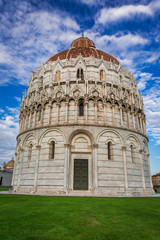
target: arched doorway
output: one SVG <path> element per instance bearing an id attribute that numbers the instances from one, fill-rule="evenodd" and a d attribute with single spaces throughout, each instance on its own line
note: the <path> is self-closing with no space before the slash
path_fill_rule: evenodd
<path id="1" fill-rule="evenodd" d="M 74 191 L 78 190 L 87 191 L 87 190 L 91 191 L 93 188 L 93 161 L 92 144 L 91 139 L 86 133 L 80 132 L 75 134 L 74 134 L 72 138 L 71 139 L 70 149 L 69 170 L 69 189 Z"/>

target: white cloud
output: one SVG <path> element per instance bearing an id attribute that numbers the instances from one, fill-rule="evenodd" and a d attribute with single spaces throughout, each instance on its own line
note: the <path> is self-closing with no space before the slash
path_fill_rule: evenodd
<path id="1" fill-rule="evenodd" d="M 160 1 L 156 0 L 158 1 L 152 1 L 150 4 L 146 5 L 123 5 L 119 7 L 109 8 L 103 8 L 98 15 L 97 20 L 97 22 L 103 24 L 113 22 L 115 22 L 122 19 L 130 19 L 136 16 L 140 16 L 144 15 L 149 16 L 153 16 L 155 13 L 160 7 Z"/>
<path id="2" fill-rule="evenodd" d="M 3 113 L 4 113 L 0 120 L 0 133 L 1 131 L 0 138 L 0 166 L 4 161 L 7 162 L 14 156 L 16 144 L 16 138 L 18 131 L 18 125 L 19 127 L 18 118 L 19 111 L 17 108 L 13 108 L 7 107 L 7 114 L 3 109 Z"/>
<path id="3" fill-rule="evenodd" d="M 12 10 L 12 15 L 6 10 L 2 15 L 0 25 L 0 29 L 1 33 L 0 40 L 1 44 L 0 45 L 0 63 L 4 68 L 0 69 L 1 78 L 0 85 L 5 85 L 10 82 L 14 81 L 13 76 L 20 84 L 24 84 L 26 85 L 31 74 L 31 71 L 37 68 L 51 56 L 62 50 L 63 46 L 69 45 L 76 38 L 80 35 L 76 33 L 80 28 L 76 21 L 66 14 L 62 12 L 39 11 L 35 12 L 31 5 L 28 2 L 23 8 L 17 5 L 17 9 Z M 4 45 L 3 36 L 7 39 Z M 9 69 L 5 72 L 5 67 Z"/>
<path id="4" fill-rule="evenodd" d="M 144 97 L 143 95 L 145 110 L 147 122 L 147 131 L 149 135 L 150 136 L 154 138 L 157 145 L 158 144 L 159 146 L 160 142 L 160 91 L 159 86 L 155 86 L 150 89 L 151 90 L 146 90 L 145 93 Z"/>
<path id="5" fill-rule="evenodd" d="M 101 11 L 97 20 L 100 23 L 104 24 L 106 23 L 118 21 L 118 20 L 126 18 L 129 19 L 136 15 L 140 15 L 143 14 L 151 16 L 153 15 L 153 12 L 149 5 L 145 6 L 146 5 L 123 5 L 123 6 L 115 8 L 103 8 Z"/>
<path id="6" fill-rule="evenodd" d="M 19 102 L 21 102 L 21 98 L 19 97 L 15 97 L 17 96 L 13 97 Z"/>
<path id="7" fill-rule="evenodd" d="M 81 0 L 81 2 L 86 4 L 89 5 L 98 5 L 102 3 L 104 1 L 100 0 Z"/>
<path id="8" fill-rule="evenodd" d="M 152 74 L 150 73 L 143 72 L 137 71 L 135 76 L 139 79 L 139 81 L 137 85 L 138 85 L 138 89 L 140 90 L 144 90 L 146 87 L 149 80 L 152 80 Z"/>

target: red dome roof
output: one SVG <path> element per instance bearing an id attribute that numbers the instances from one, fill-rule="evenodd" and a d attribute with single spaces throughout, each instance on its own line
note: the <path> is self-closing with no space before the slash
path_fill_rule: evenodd
<path id="1" fill-rule="evenodd" d="M 77 58 L 80 54 L 84 57 L 88 57 L 92 56 L 99 59 L 103 58 L 106 61 L 111 61 L 117 63 L 115 64 L 119 64 L 119 62 L 117 59 L 110 55 L 100 50 L 96 49 L 95 45 L 92 40 L 89 39 L 85 37 L 80 37 L 72 42 L 70 49 L 68 49 L 59 53 L 58 53 L 47 60 L 47 62 L 51 61 L 55 61 L 59 58 L 60 60 L 72 58 Z"/>

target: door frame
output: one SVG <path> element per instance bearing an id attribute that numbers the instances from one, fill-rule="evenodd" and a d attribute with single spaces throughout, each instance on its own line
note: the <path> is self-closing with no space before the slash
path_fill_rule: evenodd
<path id="1" fill-rule="evenodd" d="M 75 157 L 74 162 L 74 166 L 73 179 L 73 187 L 74 191 L 76 190 L 80 191 L 78 190 L 82 191 L 85 191 L 89 189 L 89 172 L 88 163 L 88 159 L 76 159 Z M 75 160 L 80 161 L 82 160 L 87 161 L 87 171 L 88 169 L 87 174 L 87 189 L 74 189 L 75 181 Z"/>
<path id="2" fill-rule="evenodd" d="M 93 169 L 92 158 L 91 154 L 79 153 L 72 153 L 71 156 L 70 161 L 71 159 L 70 163 L 69 180 L 70 180 L 69 183 L 69 189 L 73 191 L 77 191 L 78 190 L 74 190 L 74 159 L 88 159 L 88 190 L 80 190 L 83 191 L 91 191 L 93 188 Z"/>

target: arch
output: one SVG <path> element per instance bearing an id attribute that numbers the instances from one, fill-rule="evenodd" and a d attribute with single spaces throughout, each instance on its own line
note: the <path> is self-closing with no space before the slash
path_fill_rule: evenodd
<path id="1" fill-rule="evenodd" d="M 77 135 L 73 136 L 71 143 L 71 145 L 75 145 L 76 140 L 79 138 L 84 138 L 88 143 L 88 145 L 91 145 L 91 139 L 88 137 L 89 136 L 83 133 L 78 133 L 80 134 L 75 134 Z"/>
<path id="2" fill-rule="evenodd" d="M 48 129 L 43 133 L 42 133 L 38 141 L 38 144 L 41 145 L 41 142 L 43 138 L 47 133 L 51 132 L 56 131 L 62 135 L 63 137 L 64 142 L 66 142 L 65 136 L 61 130 L 54 128 L 50 128 L 52 129 Z"/>
<path id="3" fill-rule="evenodd" d="M 27 141 L 30 137 L 34 137 L 36 141 L 36 144 L 38 144 L 38 141 L 36 136 L 32 133 L 28 134 L 30 135 L 27 135 L 23 141 L 22 147 L 24 148 Z"/>
<path id="4" fill-rule="evenodd" d="M 95 144 L 95 141 L 93 136 L 91 132 L 87 130 L 81 129 L 77 129 L 79 130 L 74 130 L 70 135 L 68 138 L 67 143 L 70 144 L 71 144 L 72 140 L 73 139 L 75 135 L 81 134 L 85 134 L 86 135 L 90 138 L 91 142 L 91 144 Z"/>
<path id="5" fill-rule="evenodd" d="M 136 136 L 133 134 L 129 134 L 127 137 L 126 141 L 129 140 L 130 137 L 133 137 L 138 144 L 139 148 L 139 151 L 141 149 L 141 145 L 140 141 L 137 136 Z M 133 143 L 133 142 L 132 141 L 132 143 Z"/>
<path id="6" fill-rule="evenodd" d="M 68 166 L 69 171 L 68 180 L 67 179 L 69 189 L 74 190 L 80 189 L 83 190 L 92 190 L 94 181 L 93 182 L 94 174 L 93 155 L 93 151 L 92 144 L 94 143 L 94 139 L 91 133 L 87 130 L 82 129 L 78 129 L 78 130 L 73 131 L 70 135 L 68 139 L 69 146 L 70 146 Z M 83 180 L 85 187 L 83 185 L 82 189 L 80 185 L 79 186 L 74 185 L 77 184 L 75 180 L 74 176 L 77 176 L 79 183 Z M 77 166 L 80 171 L 78 175 L 77 174 Z M 85 172 L 85 178 L 83 178 L 83 176 L 82 172 Z"/>
<path id="7" fill-rule="evenodd" d="M 97 144 L 99 141 L 99 137 L 100 139 L 101 135 L 107 132 L 111 132 L 115 134 L 115 136 L 116 134 L 118 138 L 119 136 L 121 143 L 121 145 L 124 146 L 124 140 L 120 134 L 116 131 L 111 129 L 106 129 L 108 130 L 104 130 L 98 134 L 97 138 L 97 142 L 96 140 Z"/>
<path id="8" fill-rule="evenodd" d="M 48 142 L 49 145 L 51 142 L 52 141 L 54 141 L 56 145 L 57 143 L 57 142 L 55 138 L 50 138 Z"/>

